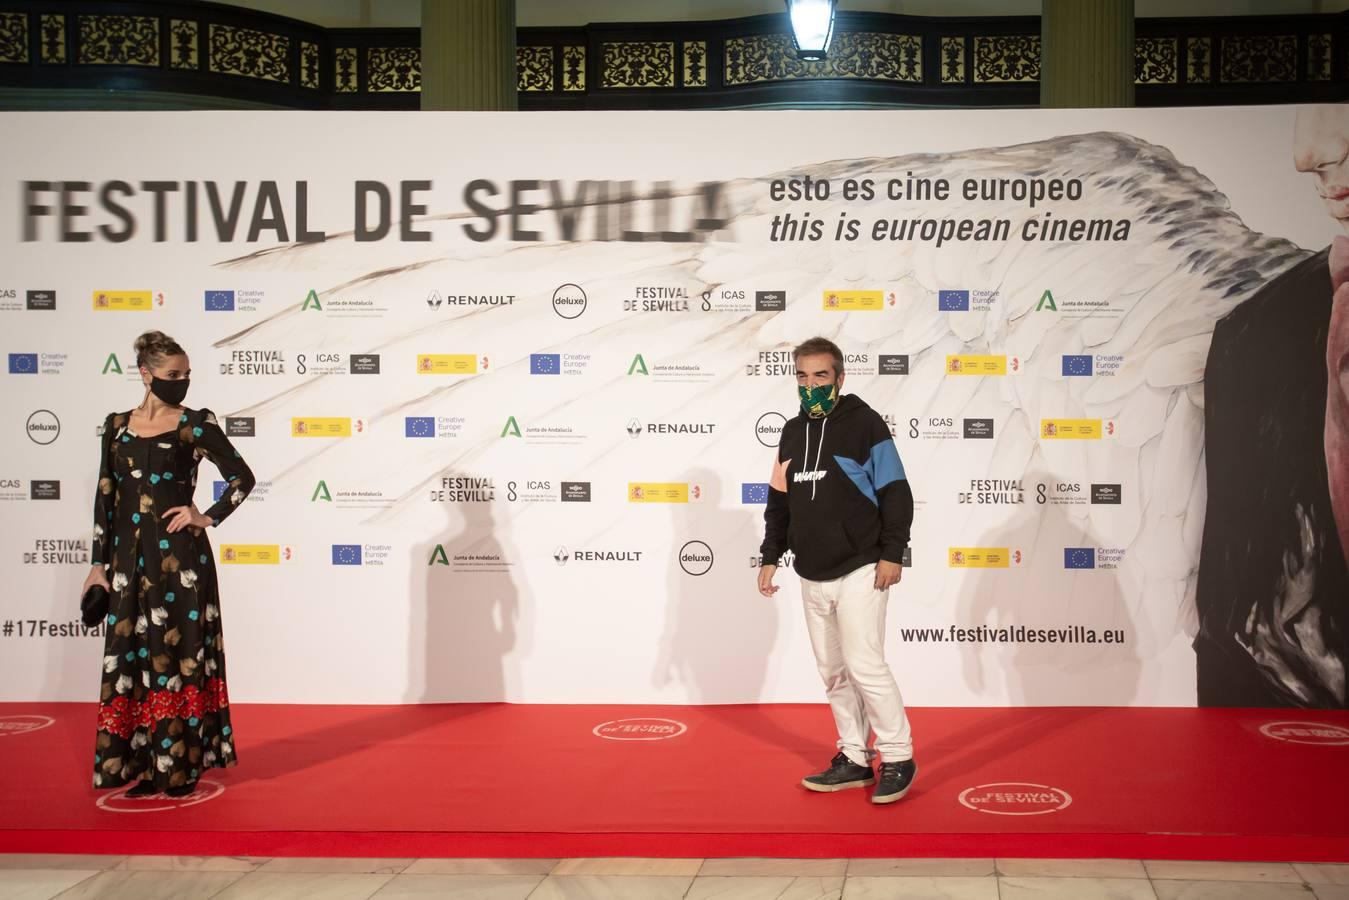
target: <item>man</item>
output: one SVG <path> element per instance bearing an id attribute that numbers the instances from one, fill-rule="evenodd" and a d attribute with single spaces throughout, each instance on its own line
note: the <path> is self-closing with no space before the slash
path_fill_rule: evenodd
<path id="1" fill-rule="evenodd" d="M 1349 657 L 1349 441 L 1349 305 L 1349 242 L 1337 236 L 1333 246 L 1286 270 L 1216 324 L 1205 372 L 1207 503 L 1197 589 L 1200 630 L 1195 642 L 1200 706 L 1345 708 Z M 1297 170 L 1313 174 L 1331 216 L 1349 233 L 1349 106 L 1300 107 L 1295 125 L 1294 160 Z"/>
<path id="2" fill-rule="evenodd" d="M 883 653 L 888 589 L 899 582 L 913 514 L 913 497 L 890 432 L 880 415 L 854 395 L 843 395 L 843 354 L 832 341 L 816 337 L 795 348 L 794 357 L 801 412 L 786 423 L 782 431 L 765 514 L 766 527 L 758 585 L 761 595 L 771 598 L 779 588 L 771 583 L 781 556 L 790 548 L 801 580 L 808 631 L 839 734 L 838 753 L 825 770 L 802 779 L 805 788 L 828 793 L 878 783 L 870 761 L 880 755 L 879 783 L 871 799 L 876 804 L 892 803 L 907 794 L 915 774 L 910 728 L 900 692 Z M 869 748 L 872 729 L 876 735 L 875 751 Z"/>

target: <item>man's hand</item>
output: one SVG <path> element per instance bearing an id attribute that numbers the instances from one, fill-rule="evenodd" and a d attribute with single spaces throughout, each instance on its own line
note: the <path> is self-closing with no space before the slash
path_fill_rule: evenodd
<path id="1" fill-rule="evenodd" d="M 901 580 L 902 572 L 902 565 L 880 559 L 876 565 L 875 584 L 875 590 L 884 591 Z"/>
<path id="2" fill-rule="evenodd" d="M 772 585 L 772 580 L 777 568 L 777 565 L 764 565 L 759 568 L 758 581 L 758 590 L 764 597 L 771 598 L 779 590 L 779 586 Z"/>

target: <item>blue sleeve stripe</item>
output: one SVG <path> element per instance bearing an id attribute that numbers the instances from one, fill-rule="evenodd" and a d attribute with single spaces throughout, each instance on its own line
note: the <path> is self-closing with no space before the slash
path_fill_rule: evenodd
<path id="1" fill-rule="evenodd" d="M 907 480 L 902 462 L 892 439 L 886 438 L 873 446 L 868 463 L 871 473 L 874 490 L 878 492 L 895 481 Z"/>

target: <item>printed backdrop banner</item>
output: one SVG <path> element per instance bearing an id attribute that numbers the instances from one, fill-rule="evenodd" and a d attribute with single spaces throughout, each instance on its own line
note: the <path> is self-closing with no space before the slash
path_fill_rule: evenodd
<path id="1" fill-rule="evenodd" d="M 1342 172 L 1349 121 L 1333 108 L 1258 107 L 1186 110 L 543 114 L 40 113 L 0 115 L 9 142 L 0 187 L 0 353 L 5 358 L 0 475 L 0 700 L 94 700 L 103 637 L 78 625 L 78 589 L 87 573 L 101 422 L 143 399 L 131 343 L 143 330 L 164 330 L 188 348 L 193 374 L 187 405 L 212 409 L 260 482 L 244 506 L 212 533 L 234 700 L 333 703 L 472 701 L 690 703 L 822 700 L 793 573 L 779 569 L 774 601 L 755 591 L 768 482 L 784 420 L 796 412 L 793 345 L 824 334 L 845 351 L 846 385 L 889 422 L 916 499 L 911 559 L 889 601 L 888 656 L 910 705 L 1345 705 L 1345 477 L 1337 448 L 1349 444 L 1339 366 L 1349 355 L 1349 313 L 1333 328 L 1331 245 L 1349 186 Z M 204 462 L 196 505 L 205 510 L 222 486 Z"/>

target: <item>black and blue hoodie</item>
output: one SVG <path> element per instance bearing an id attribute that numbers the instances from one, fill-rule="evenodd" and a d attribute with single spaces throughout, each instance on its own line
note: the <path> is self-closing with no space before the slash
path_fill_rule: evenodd
<path id="1" fill-rule="evenodd" d="M 913 496 L 889 428 L 879 414 L 854 395 L 843 395 L 828 416 L 811 419 L 802 412 L 784 424 L 765 511 L 766 533 L 761 547 L 762 565 L 776 565 L 789 548 L 795 556 L 794 571 L 810 581 L 830 581 L 879 560 L 899 563 L 909 542 L 913 513 Z"/>

